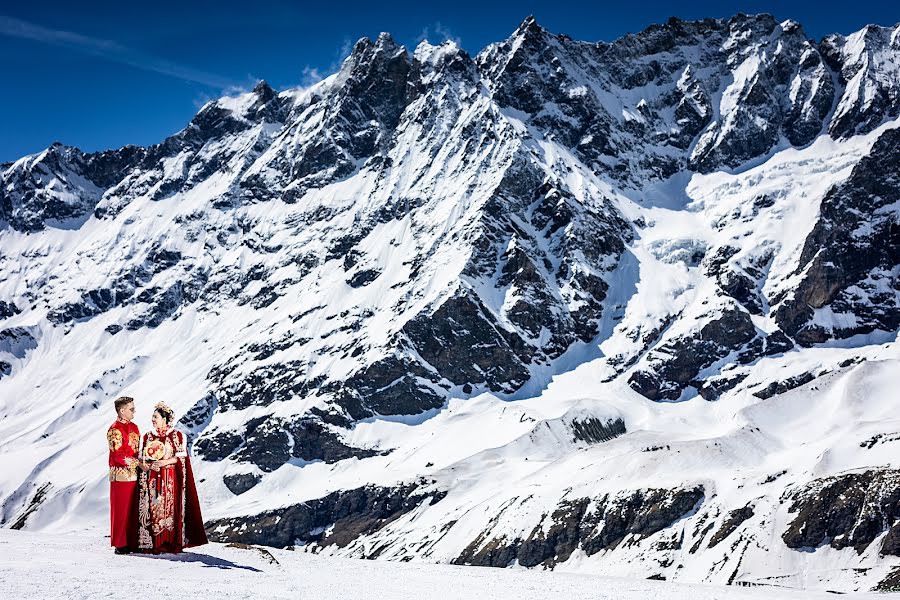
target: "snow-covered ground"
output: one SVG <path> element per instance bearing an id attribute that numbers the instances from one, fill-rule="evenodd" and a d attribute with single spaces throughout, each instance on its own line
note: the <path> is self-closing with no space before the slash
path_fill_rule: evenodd
<path id="1" fill-rule="evenodd" d="M 656 597 L 672 600 L 789 599 L 810 600 L 834 597 L 826 592 L 798 592 L 769 587 L 746 588 L 680 584 L 667 582 L 526 570 L 517 570 L 360 560 L 318 556 L 284 550 L 211 544 L 175 555 L 150 556 L 146 555 L 114 556 L 106 538 L 89 534 L 55 535 L 0 529 L 0 587 L 5 598 L 35 598 L 80 599 L 145 595 L 174 598 L 286 598 L 308 600 L 325 597 L 331 600 L 475 599 L 480 598 L 524 600 L 553 597 L 626 600 Z M 860 594 L 857 598 L 885 597 L 877 594 Z"/>

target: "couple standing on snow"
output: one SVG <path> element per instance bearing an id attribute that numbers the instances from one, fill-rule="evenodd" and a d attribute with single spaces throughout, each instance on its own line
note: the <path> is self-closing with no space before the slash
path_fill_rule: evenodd
<path id="1" fill-rule="evenodd" d="M 135 412 L 134 399 L 123 395 L 114 401 L 118 419 L 108 428 L 111 532 L 111 543 L 118 555 L 136 551 L 154 553 L 178 553 L 184 548 L 208 543 L 205 532 L 184 435 L 173 428 L 174 412 L 163 402 L 156 403 L 152 417 L 152 430 L 144 435 L 142 440 L 137 426 L 132 422 Z"/>

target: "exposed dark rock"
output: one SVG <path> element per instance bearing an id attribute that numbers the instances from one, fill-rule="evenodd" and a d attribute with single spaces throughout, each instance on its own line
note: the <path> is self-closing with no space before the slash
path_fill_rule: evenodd
<path id="1" fill-rule="evenodd" d="M 794 348 L 794 344 L 792 340 L 780 330 L 777 330 L 765 338 L 765 342 L 764 355 L 769 356 L 783 353 L 791 350 Z"/>
<path id="2" fill-rule="evenodd" d="M 252 298 L 248 298 L 251 305 L 256 309 L 262 309 L 267 307 L 274 303 L 281 295 L 277 292 L 277 287 L 273 285 L 264 285 Z M 239 304 L 243 304 L 246 302 L 239 302 Z"/>
<path id="3" fill-rule="evenodd" d="M 872 591 L 881 592 L 900 592 L 900 567 L 895 567 L 885 578 L 880 581 Z"/>
<path id="4" fill-rule="evenodd" d="M 870 449 L 879 444 L 900 441 L 900 432 L 890 434 L 886 433 L 880 433 L 875 435 L 860 443 L 859 447 Z"/>
<path id="5" fill-rule="evenodd" d="M 347 282 L 350 287 L 357 288 L 367 285 L 379 277 L 381 273 L 380 271 L 373 269 L 364 269 L 366 270 L 361 270 L 354 274 Z"/>
<path id="6" fill-rule="evenodd" d="M 525 539 L 498 537 L 490 538 L 490 529 L 479 535 L 452 563 L 468 565 L 506 567 L 516 560 L 523 566 L 552 565 L 567 559 L 576 548 L 580 548 L 588 555 L 616 547 L 629 537 L 636 539 L 647 537 L 671 526 L 694 510 L 704 497 L 703 488 L 677 490 L 652 489 L 621 493 L 613 497 L 605 496 L 593 501 L 587 498 L 563 501 L 544 523 L 538 523 Z M 592 503 L 596 508 L 588 510 Z"/>
<path id="7" fill-rule="evenodd" d="M 20 327 L 13 327 L 0 331 L 0 352 L 6 352 L 18 358 L 24 358 L 27 352 L 36 348 L 38 344 L 31 332 L 28 328 Z"/>
<path id="8" fill-rule="evenodd" d="M 237 366 L 236 362 L 215 367 L 210 371 L 207 378 L 222 385 L 214 392 L 220 400 L 220 410 L 242 409 L 251 406 L 267 406 L 278 400 L 286 400 L 298 395 L 302 396 L 316 389 L 317 382 L 306 379 L 304 365 L 301 361 L 291 361 L 284 363 L 275 363 L 257 367 L 248 373 L 227 383 L 226 376 Z"/>
<path id="9" fill-rule="evenodd" d="M 442 407 L 445 398 L 433 387 L 440 379 L 432 372 L 399 352 L 385 357 L 371 364 L 342 382 L 332 382 L 321 387 L 321 393 L 329 393 L 333 394 L 339 406 L 343 408 L 352 419 L 360 419 L 379 414 L 384 415 L 417 414 L 430 409 Z"/>
<path id="10" fill-rule="evenodd" d="M 447 493 L 439 491 L 422 491 L 419 484 L 407 484 L 393 488 L 368 486 L 350 490 L 334 492 L 323 497 L 287 507 L 249 516 L 210 521 L 205 524 L 211 541 L 259 544 L 283 548 L 299 543 L 344 547 L 358 537 L 374 533 L 425 502 L 433 505 L 442 499 Z"/>
<path id="11" fill-rule="evenodd" d="M 28 504 L 23 511 L 19 514 L 14 522 L 9 525 L 9 528 L 15 530 L 21 530 L 25 528 L 28 518 L 37 511 L 43 502 L 50 497 L 48 494 L 52 489 L 52 485 L 48 482 L 38 486 Z"/>
<path id="12" fill-rule="evenodd" d="M 799 387 L 813 380 L 816 376 L 810 372 L 805 372 L 799 375 L 791 377 L 783 381 L 777 381 L 771 382 L 765 387 L 753 393 L 754 396 L 763 399 L 767 399 L 777 395 Z"/>
<path id="13" fill-rule="evenodd" d="M 727 270 L 720 275 L 717 281 L 724 292 L 739 302 L 752 314 L 758 315 L 762 314 L 762 302 L 759 296 L 756 281 L 745 274 L 739 273 L 733 270 Z"/>
<path id="14" fill-rule="evenodd" d="M 738 247 L 727 245 L 717 247 L 714 251 L 706 253 L 701 263 L 701 267 L 705 275 L 712 277 L 717 277 L 728 269 L 728 263 L 732 257 L 736 255 L 740 250 Z"/>
<path id="15" fill-rule="evenodd" d="M 240 433 L 233 431 L 224 431 L 216 433 L 205 433 L 198 438 L 194 446 L 195 451 L 206 460 L 216 462 L 224 459 L 243 443 L 243 437 Z"/>
<path id="16" fill-rule="evenodd" d="M 785 116 L 784 131 L 787 138 L 794 146 L 802 146 L 808 144 L 821 133 L 826 118 L 834 102 L 835 90 L 830 70 L 820 55 L 815 52 L 807 52 L 801 60 L 796 78 L 798 86 L 794 101 Z"/>
<path id="17" fill-rule="evenodd" d="M 692 337 L 684 336 L 670 340 L 648 353 L 648 363 L 653 370 L 636 370 L 629 378 L 628 382 L 631 387 L 651 400 L 677 400 L 687 385 L 693 382 L 700 370 L 727 356 L 734 350 L 756 337 L 756 330 L 748 314 L 736 308 L 730 308 L 723 311 L 719 317 L 712 320 L 705 325 Z"/>
<path id="18" fill-rule="evenodd" d="M 692 153 L 690 163 L 691 168 L 707 173 L 721 166 L 736 167 L 748 160 L 765 154 L 774 146 L 781 133 L 801 144 L 809 142 L 821 129 L 822 121 L 830 109 L 833 90 L 828 71 L 817 67 L 818 52 L 798 25 L 784 29 L 769 15 L 738 15 L 727 21 L 730 32 L 728 64 L 732 69 L 743 61 L 744 44 L 753 44 L 755 40 L 771 35 L 778 38 L 778 50 L 769 55 L 756 66 L 754 75 L 743 80 L 735 79 L 733 85 L 742 84 L 742 88 L 728 91 L 739 95 L 740 100 L 726 117 L 714 123 L 704 132 Z M 803 83 L 790 98 L 783 96 L 800 69 L 804 76 Z M 743 36 L 744 42 L 733 43 Z"/>
<path id="19" fill-rule="evenodd" d="M 900 115 L 900 98 L 892 84 L 892 80 L 879 75 L 880 64 L 897 51 L 893 36 L 893 28 L 868 25 L 860 32 L 863 38 L 855 42 L 863 47 L 852 51 L 847 55 L 842 55 L 841 50 L 847 43 L 847 38 L 836 34 L 825 37 L 820 44 L 820 51 L 824 58 L 837 73 L 840 83 L 853 90 L 853 79 L 860 83 L 860 88 L 854 90 L 858 97 L 847 110 L 835 115 L 827 130 L 834 138 L 846 138 L 859 133 L 867 133 L 873 130 L 885 120 Z"/>
<path id="20" fill-rule="evenodd" d="M 742 373 L 732 376 L 724 376 L 708 379 L 702 382 L 698 390 L 699 395 L 705 400 L 710 401 L 718 400 L 721 395 L 732 389 L 742 382 L 750 374 L 746 373 Z"/>
<path id="21" fill-rule="evenodd" d="M 218 407 L 218 400 L 215 395 L 211 393 L 207 393 L 204 397 L 199 400 L 178 419 L 176 425 L 187 431 L 189 444 L 193 443 L 194 438 L 197 433 L 205 429 L 209 424 Z"/>
<path id="22" fill-rule="evenodd" d="M 313 419 L 301 419 L 287 424 L 287 429 L 293 439 L 292 456 L 308 461 L 322 460 L 327 463 L 331 463 L 353 457 L 364 458 L 380 454 L 377 450 L 351 447 L 343 443 L 339 435 L 321 421 Z"/>
<path id="23" fill-rule="evenodd" d="M 276 470 L 291 459 L 291 442 L 290 433 L 286 430 L 284 420 L 272 417 L 259 417 L 248 422 L 244 434 L 244 443 L 233 455 L 236 460 L 244 462 L 249 462 L 255 465 L 265 472 L 270 472 Z"/>
<path id="24" fill-rule="evenodd" d="M 754 507 L 750 504 L 742 508 L 730 511 L 719 529 L 710 540 L 708 547 L 712 548 L 729 536 L 744 522 L 754 515 Z"/>
<path id="25" fill-rule="evenodd" d="M 563 501 L 550 516 L 550 525 L 545 533 L 541 525 L 536 526 L 533 530 L 517 549 L 517 556 L 519 564 L 526 567 L 531 567 L 543 563 L 549 566 L 558 562 L 564 562 L 579 545 L 581 541 L 581 526 L 589 501 L 586 497 L 572 501 Z"/>
<path id="26" fill-rule="evenodd" d="M 102 288 L 84 293 L 80 302 L 68 303 L 49 312 L 47 317 L 50 322 L 56 324 L 62 324 L 95 316 L 122 304 L 132 296 L 132 291 L 124 288 L 116 290 L 106 288 Z"/>
<path id="27" fill-rule="evenodd" d="M 790 513 L 797 513 L 782 536 L 786 546 L 796 549 L 820 547 L 827 544 L 836 549 L 852 547 L 860 554 L 881 534 L 888 531 L 881 548 L 881 554 L 900 556 L 900 470 L 880 469 L 857 473 L 851 473 L 815 480 L 791 493 Z"/>
<path id="28" fill-rule="evenodd" d="M 253 473 L 241 473 L 223 476 L 223 481 L 226 487 L 235 495 L 240 495 L 256 486 L 261 479 L 260 475 Z"/>
<path id="29" fill-rule="evenodd" d="M 870 153 L 855 166 L 849 178 L 829 191 L 821 203 L 819 219 L 805 242 L 797 269 L 803 275 L 800 283 L 783 298 L 774 315 L 781 329 L 802 345 L 808 346 L 834 338 L 840 339 L 876 330 L 895 331 L 900 325 L 900 297 L 897 293 L 896 267 L 900 262 L 900 233 L 895 214 L 886 208 L 900 201 L 900 178 L 895 165 L 900 164 L 900 131 L 893 129 L 884 132 L 874 144 Z M 849 315 L 853 318 L 838 320 L 830 329 L 811 322 L 815 310 L 829 307 L 832 313 Z"/>
<path id="30" fill-rule="evenodd" d="M 7 318 L 21 313 L 21 310 L 12 302 L 0 301 L 0 319 Z"/>
<path id="31" fill-rule="evenodd" d="M 612 439 L 626 433 L 626 427 L 624 421 L 620 418 L 612 420 L 602 421 L 596 418 L 589 418 L 581 420 L 572 420 L 571 425 L 575 441 L 583 441 L 589 443 L 601 443 Z"/>
<path id="32" fill-rule="evenodd" d="M 441 304 L 431 315 L 421 315 L 403 325 L 403 330 L 421 356 L 444 377 L 455 384 L 474 383 L 486 384 L 493 392 L 511 392 L 522 386 L 531 377 L 527 365 L 534 350 L 515 333 L 508 331 L 497 325 L 477 296 L 464 288 Z"/>
<path id="33" fill-rule="evenodd" d="M 145 149 L 134 146 L 127 146 L 120 149 L 94 153 L 85 153 L 75 148 L 62 145 L 57 142 L 35 158 L 19 162 L 5 170 L 0 170 L 0 221 L 5 221 L 14 229 L 25 232 L 40 231 L 48 225 L 55 225 L 72 220 L 84 220 L 90 216 L 104 191 L 119 181 L 144 157 Z"/>
<path id="34" fill-rule="evenodd" d="M 582 546 L 586 554 L 591 555 L 601 550 L 617 547 L 628 535 L 646 537 L 673 525 L 677 521 L 695 509 L 705 496 L 702 486 L 690 489 L 665 490 L 661 489 L 638 490 L 629 494 L 617 496 L 608 503 L 603 513 L 603 524 L 600 529 L 592 532 L 583 541 Z"/>
<path id="35" fill-rule="evenodd" d="M 175 265 L 180 261 L 182 257 L 181 253 L 175 250 L 170 250 L 158 247 L 148 253 L 147 260 L 150 264 L 149 270 L 153 273 L 158 273 Z"/>
<path id="36" fill-rule="evenodd" d="M 242 434 L 232 431 L 201 435 L 196 441 L 195 448 L 205 459 L 215 461 L 231 456 L 236 460 L 253 464 L 265 472 L 271 472 L 293 459 L 331 463 L 353 457 L 365 458 L 379 454 L 379 450 L 353 447 L 344 443 L 334 427 L 324 423 L 321 414 L 293 419 L 286 419 L 272 416 L 255 418 L 248 421 Z M 191 421 L 195 423 L 211 408 L 206 404 Z M 337 426 L 347 426 L 346 421 L 340 421 Z M 191 429 L 197 431 L 203 424 L 199 424 Z"/>
<path id="37" fill-rule="evenodd" d="M 154 328 L 159 326 L 164 321 L 175 314 L 182 306 L 195 300 L 202 282 L 191 284 L 177 281 L 162 292 L 157 288 L 147 288 L 137 296 L 136 301 L 140 303 L 148 303 L 148 307 L 143 313 L 133 318 L 126 323 L 125 328 L 129 330 L 135 330 L 143 327 Z"/>

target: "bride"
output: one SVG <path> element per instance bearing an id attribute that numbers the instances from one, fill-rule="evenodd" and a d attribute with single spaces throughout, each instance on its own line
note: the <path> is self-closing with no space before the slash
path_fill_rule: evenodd
<path id="1" fill-rule="evenodd" d="M 190 461 L 187 452 L 184 434 L 173 428 L 174 412 L 162 401 L 155 405 L 152 417 L 153 430 L 144 434 L 141 449 L 142 471 L 139 478 L 139 527 L 138 544 L 141 551 L 155 553 L 178 553 L 184 548 L 201 545 L 207 543 Z"/>

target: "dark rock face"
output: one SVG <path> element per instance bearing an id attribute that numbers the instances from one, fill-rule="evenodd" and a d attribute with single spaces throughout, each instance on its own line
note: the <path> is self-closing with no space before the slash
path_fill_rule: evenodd
<path id="1" fill-rule="evenodd" d="M 616 547 L 629 537 L 644 538 L 670 527 L 695 509 L 704 497 L 704 491 L 700 486 L 692 489 L 678 489 L 674 490 L 652 489 L 622 493 L 612 497 L 604 496 L 593 501 L 587 498 L 563 501 L 550 516 L 547 523 L 539 523 L 525 539 L 490 538 L 490 531 L 484 532 L 466 548 L 453 564 L 506 567 L 516 560 L 523 566 L 552 565 L 566 560 L 576 548 L 580 548 L 588 555 Z"/>
<path id="2" fill-rule="evenodd" d="M 721 166 L 735 167 L 754 157 L 764 155 L 773 147 L 781 133 L 801 144 L 808 143 L 821 131 L 823 120 L 831 107 L 834 92 L 830 72 L 825 68 L 816 48 L 807 39 L 801 27 L 794 23 L 784 27 L 769 15 L 737 15 L 728 21 L 729 34 L 727 60 L 730 67 L 753 65 L 752 53 L 746 49 L 763 36 L 777 38 L 777 51 L 760 44 L 765 53 L 763 59 L 753 66 L 754 72 L 748 77 L 735 76 L 735 82 L 723 93 L 738 101 L 732 112 L 703 132 L 691 157 L 691 167 L 702 172 L 709 172 Z M 799 74 L 802 82 L 793 97 L 785 97 L 792 81 Z M 744 35 L 748 44 L 738 42 Z"/>
<path id="3" fill-rule="evenodd" d="M 199 289 L 196 282 L 181 283 L 179 280 L 161 292 L 158 288 L 148 288 L 142 291 L 135 299 L 138 303 L 147 303 L 147 307 L 142 313 L 129 320 L 124 328 L 134 330 L 144 327 L 153 328 L 157 327 L 163 322 L 174 315 L 182 305 L 195 301 L 198 297 Z"/>
<path id="4" fill-rule="evenodd" d="M 432 505 L 443 499 L 446 493 L 438 491 L 422 491 L 419 484 L 408 484 L 394 488 L 386 488 L 369 486 L 343 491 L 334 492 L 324 497 L 284 508 L 248 516 L 207 522 L 206 527 L 211 540 L 221 542 L 237 542 L 251 544 L 260 544 L 283 548 L 300 543 L 344 547 L 358 537 L 374 533 L 425 502 Z"/>
<path id="5" fill-rule="evenodd" d="M 701 486 L 690 489 L 666 490 L 661 489 L 639 490 L 625 496 L 620 496 L 607 506 L 603 516 L 604 526 L 584 541 L 583 546 L 586 553 L 590 555 L 600 550 L 617 547 L 629 534 L 644 537 L 651 535 L 671 526 L 677 521 L 694 510 L 704 497 L 704 491 Z"/>
<path id="6" fill-rule="evenodd" d="M 513 331 L 528 347 L 523 363 L 545 364 L 557 357 L 577 341 L 590 342 L 596 334 L 608 289 L 607 276 L 617 265 L 632 234 L 632 230 L 615 208 L 605 203 L 598 206 L 580 202 L 562 181 L 547 179 L 538 165 L 526 156 L 519 156 L 509 168 L 493 196 L 485 203 L 480 220 L 471 231 L 473 251 L 463 272 L 465 276 L 489 281 L 498 291 L 515 294 L 515 301 L 500 309 L 493 308 L 499 315 L 484 313 L 498 330 L 506 331 L 510 325 L 499 325 L 504 319 L 513 326 Z"/>
<path id="7" fill-rule="evenodd" d="M 195 302 L 207 281 L 207 275 L 199 270 L 189 272 L 163 290 L 157 287 L 145 287 L 155 274 L 172 267 L 180 260 L 180 253 L 159 249 L 151 250 L 142 262 L 118 273 L 111 288 L 101 288 L 83 292 L 80 300 L 66 303 L 50 310 L 47 317 L 52 324 L 60 325 L 89 319 L 118 307 L 133 305 L 139 309 L 124 326 L 131 331 L 143 327 L 156 327 L 168 318 L 176 316 L 182 306 Z M 117 333 L 122 327 L 116 324 L 110 332 Z"/>
<path id="8" fill-rule="evenodd" d="M 190 409 L 180 416 L 176 424 L 178 428 L 185 432 L 189 447 L 192 446 L 198 434 L 208 427 L 213 416 L 218 408 L 218 400 L 214 394 L 209 393 L 194 404 Z"/>
<path id="9" fill-rule="evenodd" d="M 786 114 L 783 129 L 786 137 L 794 146 L 802 146 L 811 142 L 822 130 L 826 118 L 835 98 L 835 89 L 830 70 L 820 53 L 809 52 L 802 55 L 798 67 L 798 94 Z"/>
<path id="10" fill-rule="evenodd" d="M 221 398 L 219 406 L 221 411 L 238 410 L 254 406 L 263 406 L 271 404 L 279 398 L 285 398 L 295 394 L 302 394 L 315 387 L 315 383 L 298 376 L 303 373 L 303 365 L 298 361 L 268 364 L 254 369 L 236 381 L 229 381 L 229 375 L 238 365 L 234 359 L 223 365 L 215 366 L 206 377 L 216 385 L 215 397 Z"/>
<path id="11" fill-rule="evenodd" d="M 83 294 L 80 302 L 67 303 L 60 307 L 51 311 L 48 315 L 50 322 L 56 324 L 62 324 L 92 317 L 107 311 L 123 303 L 130 298 L 133 292 L 127 289 L 116 290 L 107 288 L 96 289 Z"/>
<path id="12" fill-rule="evenodd" d="M 871 591 L 882 592 L 900 592 L 900 567 L 896 567 Z"/>
<path id="13" fill-rule="evenodd" d="M 539 525 L 531 533 L 517 548 L 516 557 L 521 565 L 527 567 L 536 566 L 546 561 L 559 562 L 565 561 L 578 546 L 581 541 L 581 524 L 590 501 L 586 498 L 561 502 L 559 506 L 550 516 L 551 525 L 545 533 Z M 501 561 L 508 557 L 499 556 L 495 557 Z"/>
<path id="14" fill-rule="evenodd" d="M 698 390 L 699 395 L 704 399 L 708 401 L 715 401 L 723 394 L 732 389 L 742 382 L 749 374 L 742 373 L 732 376 L 726 376 L 714 377 L 703 381 Z"/>
<path id="15" fill-rule="evenodd" d="M 483 76 L 489 81 L 497 103 L 527 113 L 532 126 L 575 150 L 586 164 L 592 164 L 617 179 L 631 180 L 649 172 L 662 179 L 685 167 L 703 172 L 738 166 L 771 150 L 782 134 L 796 145 L 806 145 L 822 132 L 836 96 L 832 69 L 841 69 L 843 58 L 827 61 L 822 54 L 834 53 L 809 41 L 801 27 L 793 22 L 778 23 L 771 15 L 737 15 L 729 20 L 713 19 L 691 22 L 673 18 L 610 43 L 590 44 L 547 32 L 529 16 L 508 40 L 488 47 L 475 59 Z M 625 118 L 609 112 L 599 96 L 655 87 L 654 91 L 635 106 L 628 106 Z M 719 93 L 732 101 L 716 120 L 711 98 Z M 586 79 L 596 83 L 604 92 L 578 86 Z M 685 151 L 693 146 L 690 155 L 674 156 L 666 147 Z M 856 111 L 847 118 L 856 125 L 863 116 Z M 636 156 L 615 160 L 637 149 Z M 884 109 L 873 109 L 882 116 Z"/>
<path id="16" fill-rule="evenodd" d="M 248 423 L 244 433 L 224 432 L 201 436 L 197 443 L 198 451 L 211 460 L 219 460 L 233 454 L 235 459 L 253 463 L 268 472 L 293 459 L 334 462 L 352 457 L 364 458 L 378 454 L 377 450 L 351 447 L 343 443 L 336 427 L 348 427 L 353 421 L 378 415 L 417 414 L 429 409 L 441 407 L 445 401 L 440 389 L 433 386 L 440 378 L 398 351 L 372 363 L 344 380 L 328 381 L 321 377 L 311 379 L 305 376 L 305 364 L 300 361 L 270 364 L 258 367 L 239 377 L 230 375 L 239 363 L 233 360 L 212 370 L 207 377 L 216 385 L 215 397 L 220 398 L 216 410 L 239 410 L 253 406 L 267 406 L 278 399 L 309 396 L 326 396 L 331 398 L 331 412 L 315 412 L 290 419 L 269 418 Z M 257 361 L 268 358 L 270 348 L 258 347 Z M 290 347 L 296 340 L 285 340 L 286 347 Z"/>
<path id="17" fill-rule="evenodd" d="M 829 133 L 836 138 L 849 137 L 858 133 L 867 133 L 873 130 L 887 118 L 893 118 L 900 114 L 900 96 L 895 88 L 891 88 L 891 79 L 879 76 L 880 63 L 896 52 L 896 43 L 892 38 L 892 28 L 869 25 L 856 35 L 862 35 L 851 48 L 848 39 L 840 35 L 831 35 L 823 39 L 820 45 L 822 55 L 836 73 L 837 78 L 843 86 L 847 86 L 852 95 L 846 106 L 839 107 L 829 126 Z"/>
<path id="18" fill-rule="evenodd" d="M 234 169 L 236 158 L 242 173 L 266 147 L 266 135 L 261 135 L 249 141 L 249 146 L 240 149 L 226 146 L 216 153 L 203 152 L 204 147 L 211 142 L 228 139 L 245 133 L 260 124 L 282 123 L 287 115 L 287 106 L 268 84 L 261 82 L 254 89 L 240 115 L 214 101 L 205 105 L 184 129 L 160 143 L 146 149 L 134 173 L 129 173 L 105 194 L 94 210 L 94 216 L 99 219 L 113 219 L 136 198 L 146 196 L 155 201 L 160 201 L 190 189 L 229 166 Z M 237 185 L 212 203 L 217 208 L 224 209 L 241 203 L 269 199 L 272 191 L 262 186 L 249 184 L 245 186 Z M 167 161 L 178 166 L 173 169 L 166 166 Z M 238 152 L 246 153 L 239 157 Z"/>
<path id="19" fill-rule="evenodd" d="M 747 313 L 735 308 L 723 310 L 721 315 L 707 323 L 692 337 L 683 336 L 665 343 L 648 353 L 648 363 L 653 370 L 636 370 L 629 378 L 629 385 L 644 396 L 653 400 L 677 400 L 685 388 L 693 382 L 700 370 L 718 361 L 751 340 L 756 336 L 756 330 Z"/>
<path id="20" fill-rule="evenodd" d="M 215 462 L 220 461 L 226 458 L 238 447 L 243 443 L 243 436 L 239 433 L 231 431 L 223 431 L 225 432 L 208 433 L 201 436 L 196 442 L 193 449 L 206 460 Z"/>
<path id="21" fill-rule="evenodd" d="M 605 421 L 595 418 L 580 420 L 572 420 L 571 427 L 575 440 L 592 444 L 605 442 L 626 433 L 626 427 L 624 422 L 621 418 Z"/>
<path id="22" fill-rule="evenodd" d="M 761 399 L 767 399 L 777 395 L 802 386 L 811 381 L 817 376 L 810 372 L 806 372 L 782 381 L 775 381 L 771 382 L 761 389 L 752 394 Z"/>
<path id="23" fill-rule="evenodd" d="M 21 310 L 12 302 L 0 301 L 0 319 L 8 318 L 17 314 L 20 314 Z"/>
<path id="24" fill-rule="evenodd" d="M 380 157 L 386 148 L 404 110 L 411 99 L 410 94 L 414 88 L 411 78 L 412 61 L 405 48 L 397 45 L 390 35 L 383 33 L 374 42 L 365 37 L 356 42 L 350 56 L 345 60 L 339 75 L 344 83 L 333 95 L 310 98 L 310 105 L 322 113 L 323 126 L 332 133 L 304 141 L 296 155 L 278 165 L 285 188 L 292 184 L 285 194 L 285 201 L 292 202 L 307 189 L 318 187 L 349 176 L 357 169 L 357 164 L 374 157 Z M 262 183 L 257 186 L 251 178 L 241 183 L 246 188 L 264 187 Z"/>
<path id="25" fill-rule="evenodd" d="M 493 391 L 513 391 L 525 383 L 530 375 L 526 366 L 534 350 L 515 333 L 505 330 L 494 322 L 477 296 L 463 288 L 432 313 L 410 321 L 403 327 L 403 331 L 417 349 L 420 355 L 444 377 L 454 383 L 484 383 Z"/>
<path id="26" fill-rule="evenodd" d="M 323 393 L 331 393 L 348 417 L 354 420 L 376 415 L 391 415 L 414 414 L 443 406 L 445 400 L 435 385 L 440 379 L 434 372 L 427 369 L 419 363 L 399 353 L 395 353 L 373 363 L 339 383 L 333 382 L 320 388 Z"/>
<path id="27" fill-rule="evenodd" d="M 235 495 L 239 495 L 251 489 L 257 485 L 261 479 L 259 475 L 252 473 L 243 473 L 239 474 L 224 475 L 223 481 L 227 488 Z"/>
<path id="28" fill-rule="evenodd" d="M 708 547 L 712 548 L 732 534 L 743 523 L 754 515 L 754 510 L 753 506 L 749 504 L 742 508 L 730 511 L 719 529 L 710 540 Z"/>
<path id="29" fill-rule="evenodd" d="M 83 219 L 91 214 L 104 191 L 115 184 L 144 158 L 145 149 L 134 146 L 127 146 L 120 149 L 94 153 L 84 153 L 77 149 L 56 143 L 42 153 L 19 161 L 0 173 L 0 221 L 4 221 L 15 230 L 26 232 L 34 232 L 42 230 L 47 226 L 75 219 Z"/>
<path id="30" fill-rule="evenodd" d="M 831 189 L 821 203 L 819 220 L 805 242 L 796 273 L 804 273 L 802 280 L 775 309 L 775 318 L 782 330 L 802 345 L 808 346 L 834 338 L 840 339 L 876 330 L 893 331 L 900 327 L 900 289 L 895 272 L 900 260 L 900 228 L 896 220 L 896 209 L 889 208 L 900 200 L 900 178 L 895 165 L 900 164 L 900 130 L 888 130 L 879 137 L 868 156 L 861 159 L 845 182 Z M 815 310 L 825 309 L 844 318 L 819 322 L 814 321 Z"/>
<path id="31" fill-rule="evenodd" d="M 24 358 L 27 352 L 37 347 L 37 341 L 29 329 L 21 327 L 14 327 L 0 331 L 0 352 L 6 352 L 18 358 Z"/>
<path id="32" fill-rule="evenodd" d="M 816 480 L 792 493 L 790 511 L 797 514 L 781 537 L 789 548 L 815 548 L 827 544 L 836 549 L 852 547 L 859 553 L 863 552 L 875 538 L 888 531 L 880 549 L 882 554 L 900 556 L 900 471 L 886 469 L 847 474 Z"/>
<path id="33" fill-rule="evenodd" d="M 344 443 L 335 429 L 317 418 L 309 417 L 291 419 L 269 416 L 252 419 L 246 424 L 242 433 L 231 431 L 212 432 L 200 435 L 194 446 L 197 452 L 207 460 L 216 461 L 231 457 L 238 461 L 254 464 L 265 472 L 270 472 L 292 460 L 335 462 L 353 457 L 365 458 L 379 454 L 377 450 L 353 447 Z"/>
<path id="34" fill-rule="evenodd" d="M 365 286 L 377 279 L 380 274 L 379 270 L 369 269 L 361 270 L 354 274 L 347 282 L 350 287 L 357 288 Z"/>

